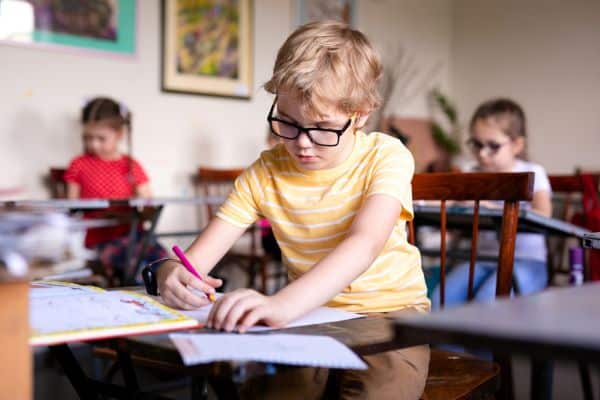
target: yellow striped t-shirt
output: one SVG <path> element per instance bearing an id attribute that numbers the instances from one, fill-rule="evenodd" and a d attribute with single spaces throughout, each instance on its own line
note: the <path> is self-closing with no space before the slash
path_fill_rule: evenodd
<path id="1" fill-rule="evenodd" d="M 368 269 L 326 305 L 356 312 L 384 312 L 409 307 L 425 310 L 430 308 L 418 249 L 407 242 L 406 221 L 413 218 L 411 186 L 414 164 L 411 153 L 396 139 L 381 133 L 366 134 L 357 130 L 351 155 L 338 166 L 323 170 L 307 170 L 298 165 L 288 154 L 284 146 L 280 145 L 263 153 L 235 182 L 233 191 L 218 212 L 216 216 L 238 227 L 247 227 L 261 217 L 267 218 L 271 224 L 274 235 L 282 251 L 283 260 L 291 280 L 299 277 L 335 248 L 347 235 L 356 214 L 369 196 L 375 194 L 385 194 L 400 200 L 402 208 L 392 233 L 380 254 Z"/>

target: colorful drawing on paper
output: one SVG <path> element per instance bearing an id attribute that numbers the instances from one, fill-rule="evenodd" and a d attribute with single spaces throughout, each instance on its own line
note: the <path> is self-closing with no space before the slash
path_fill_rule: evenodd
<path id="1" fill-rule="evenodd" d="M 221 1 L 207 0 L 178 0 L 177 5 L 177 19 L 176 24 L 177 46 L 177 72 L 182 74 L 201 75 L 224 78 L 239 79 L 239 41 L 240 28 L 239 19 L 239 0 L 225 0 Z"/>

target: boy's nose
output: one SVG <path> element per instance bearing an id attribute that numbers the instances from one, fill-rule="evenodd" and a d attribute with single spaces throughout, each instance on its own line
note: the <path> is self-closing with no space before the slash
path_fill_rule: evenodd
<path id="1" fill-rule="evenodd" d="M 299 135 L 296 140 L 298 144 L 298 146 L 303 147 L 310 147 L 312 146 L 312 142 L 307 133 L 308 132 L 301 131 Z"/>

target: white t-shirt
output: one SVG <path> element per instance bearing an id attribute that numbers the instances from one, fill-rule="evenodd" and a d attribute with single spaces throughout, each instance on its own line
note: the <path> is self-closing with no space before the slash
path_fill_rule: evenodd
<path id="1" fill-rule="evenodd" d="M 526 260 L 547 261 L 547 252 L 546 243 L 544 235 L 536 233 L 518 233 L 516 238 L 515 249 L 515 259 Z M 541 165 L 518 159 L 513 168 L 512 172 L 534 172 L 534 181 L 533 192 L 546 191 L 551 192 L 551 186 L 546 171 Z M 480 234 L 478 248 L 480 254 L 496 256 L 499 254 L 499 243 L 497 233 L 490 231 L 482 231 Z M 531 202 L 521 202 L 520 207 L 527 209 L 531 208 Z M 473 166 L 468 169 L 471 172 L 478 172 L 477 166 Z"/>

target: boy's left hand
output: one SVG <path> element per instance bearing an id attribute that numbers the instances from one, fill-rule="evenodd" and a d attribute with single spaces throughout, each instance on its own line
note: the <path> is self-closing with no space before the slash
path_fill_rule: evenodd
<path id="1" fill-rule="evenodd" d="M 266 296 L 254 290 L 248 289 L 238 289 L 221 297 L 213 306 L 207 320 L 207 327 L 219 330 L 223 330 L 229 332 L 236 330 L 242 333 L 252 326 L 260 322 L 272 327 L 279 328 L 284 326 L 289 320 L 282 305 L 277 303 L 272 296 Z"/>

